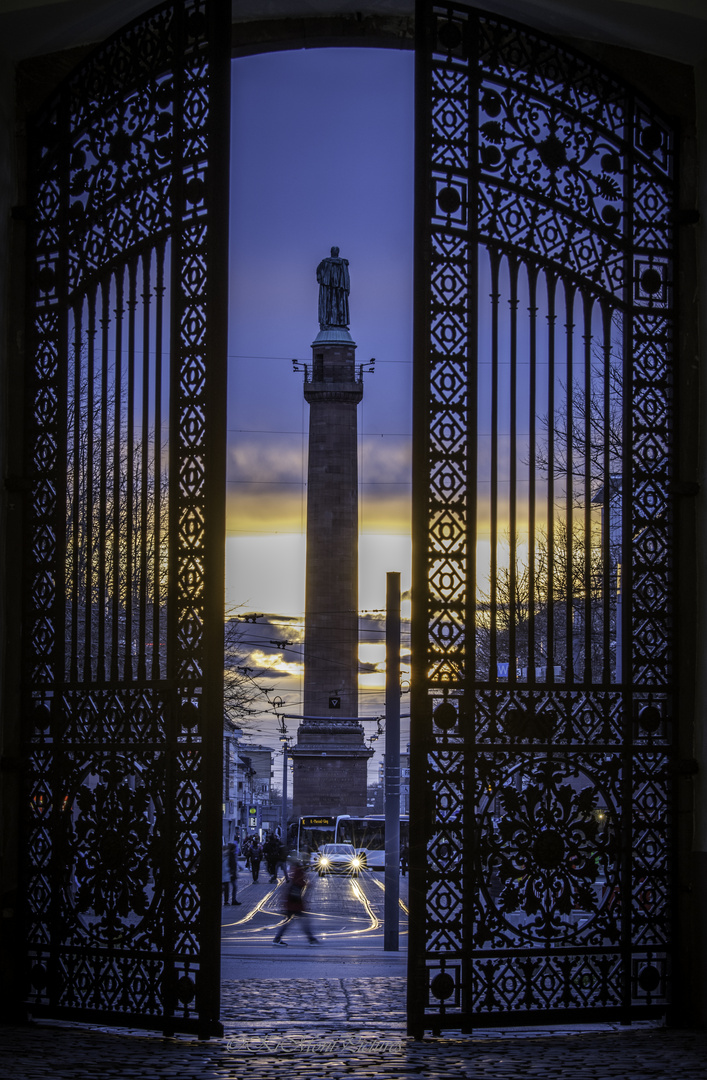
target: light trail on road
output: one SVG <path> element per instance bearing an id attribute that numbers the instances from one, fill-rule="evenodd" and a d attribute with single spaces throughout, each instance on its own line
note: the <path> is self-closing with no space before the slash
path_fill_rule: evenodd
<path id="1" fill-rule="evenodd" d="M 358 934 L 367 933 L 377 929 L 382 925 L 381 920 L 377 917 L 359 883 L 351 881 L 351 884 L 354 894 L 364 907 L 371 921 L 369 926 L 361 930 L 356 930 L 350 932 L 353 934 Z"/>
<path id="2" fill-rule="evenodd" d="M 409 916 L 409 910 L 401 898 L 399 898 L 399 905 L 405 914 Z M 373 883 L 385 893 L 385 885 L 374 878 Z"/>
<path id="3" fill-rule="evenodd" d="M 278 880 L 278 884 L 261 898 L 255 907 L 244 916 L 231 923 L 222 924 L 226 927 L 242 926 L 250 921 L 260 912 L 270 915 L 281 915 L 279 911 L 273 911 L 267 910 L 265 906 L 270 899 L 274 896 L 280 886 L 280 880 Z M 264 929 L 262 927 L 252 928 L 255 931 Z"/>
<path id="4" fill-rule="evenodd" d="M 326 931 L 325 935 L 328 940 L 338 937 L 352 937 L 362 935 L 369 935 L 380 929 L 382 922 L 377 916 L 359 882 L 349 878 L 348 883 L 355 898 L 365 911 L 369 924 L 361 928 L 343 927 L 338 930 Z M 334 915 L 314 909 L 310 909 L 310 914 L 318 919 L 327 918 L 335 918 L 339 920 L 346 920 L 350 923 L 357 921 L 359 917 L 354 915 L 338 913 Z M 374 880 L 367 876 L 366 880 Z"/>
<path id="5" fill-rule="evenodd" d="M 312 918 L 317 936 L 335 943 L 337 948 L 358 948 L 379 944 L 384 924 L 381 893 L 385 893 L 385 885 L 371 872 L 366 872 L 359 877 L 341 877 L 332 874 L 319 879 L 309 876 L 305 904 L 308 915 Z M 240 901 L 248 906 L 235 918 L 222 924 L 229 946 L 237 946 L 238 940 L 247 949 L 263 945 L 282 924 L 285 917 L 286 882 L 281 880 L 265 889 L 258 898 L 261 887 L 244 886 Z M 403 900 L 399 901 L 403 914 L 406 918 L 409 910 Z M 224 910 L 223 917 L 228 920 L 230 913 Z M 400 932 L 407 933 L 406 925 Z"/>

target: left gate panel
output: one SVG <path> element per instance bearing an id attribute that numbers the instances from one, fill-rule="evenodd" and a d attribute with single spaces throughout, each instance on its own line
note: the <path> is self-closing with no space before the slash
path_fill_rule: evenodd
<path id="1" fill-rule="evenodd" d="M 222 703 L 225 385 L 228 52 L 230 4 L 215 0 L 186 0 L 162 5 L 112 37 L 74 72 L 33 122 L 29 169 L 32 214 L 25 473 L 29 481 L 23 586 L 23 725 L 28 772 L 23 801 L 23 877 L 27 1007 L 35 1014 L 216 1034 L 218 1027 Z"/>

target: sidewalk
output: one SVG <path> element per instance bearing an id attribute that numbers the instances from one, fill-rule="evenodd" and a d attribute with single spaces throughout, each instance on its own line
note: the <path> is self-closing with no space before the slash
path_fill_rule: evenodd
<path id="1" fill-rule="evenodd" d="M 153 1034 L 44 1023 L 23 1027 L 0 1027 L 0 1077 L 16 1080 L 70 1080 L 300 1080 L 370 1080 L 374 1077 L 391 1080 L 412 1075 L 497 1080 L 707 1080 L 707 1032 L 668 1031 L 650 1026 L 627 1028 L 594 1025 L 591 1029 L 489 1031 L 471 1036 L 452 1035 L 415 1042 L 405 1037 L 404 1017 L 405 981 L 396 976 L 388 978 L 353 979 L 232 980 L 224 984 L 223 1007 L 225 1037 L 202 1044 L 190 1037 L 167 1039 Z"/>
<path id="2" fill-rule="evenodd" d="M 593 1025 L 583 1028 L 483 1030 L 468 1037 L 455 1033 L 416 1042 L 406 1037 L 406 983 L 403 954 L 386 954 L 387 973 L 378 975 L 367 954 L 353 964 L 342 950 L 332 950 L 331 964 L 326 963 L 326 951 L 293 948 L 274 951 L 252 962 L 235 957 L 227 972 L 260 969 L 254 978 L 226 978 L 222 983 L 223 1038 L 201 1043 L 189 1035 L 165 1040 L 160 1034 L 47 1022 L 21 1027 L 0 1027 L 0 1080 L 161 1080 L 401 1080 L 410 1077 L 450 1078 L 459 1076 L 469 1080 L 707 1080 L 707 1032 L 666 1030 L 649 1024 L 626 1028 L 615 1025 Z M 278 977 L 262 977 L 278 968 Z"/>

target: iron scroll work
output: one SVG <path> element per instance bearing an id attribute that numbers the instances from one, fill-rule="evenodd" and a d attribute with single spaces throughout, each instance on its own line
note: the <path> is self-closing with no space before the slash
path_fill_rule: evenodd
<path id="1" fill-rule="evenodd" d="M 24 592 L 23 701 L 28 775 L 24 812 L 26 861 L 24 874 L 28 1009 L 33 1014 L 215 1034 L 219 1028 L 221 747 L 222 737 L 224 415 L 227 252 L 222 238 L 227 209 L 230 3 L 186 0 L 159 6 L 98 48 L 63 84 L 33 124 L 29 200 L 33 210 L 30 258 L 31 323 L 26 467 L 29 484 Z"/>
<path id="2" fill-rule="evenodd" d="M 417 319 L 414 514 L 414 654 L 412 790 L 426 792 L 412 812 L 419 889 L 411 897 L 409 1031 L 517 1023 L 643 1017 L 664 1013 L 670 997 L 670 820 L 668 764 L 673 736 L 671 709 L 671 369 L 673 280 L 674 132 L 653 108 L 582 55 L 517 25 L 456 5 L 422 3 L 418 8 Z"/>

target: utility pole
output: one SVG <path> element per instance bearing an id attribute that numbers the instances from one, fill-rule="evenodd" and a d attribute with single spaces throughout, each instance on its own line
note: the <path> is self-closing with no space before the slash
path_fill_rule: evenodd
<path id="1" fill-rule="evenodd" d="M 287 788 L 288 766 L 288 747 L 287 728 L 284 721 L 281 717 L 280 722 L 280 740 L 282 744 L 283 760 L 282 794 L 281 813 L 281 841 L 283 845 L 287 845 Z"/>
<path id="2" fill-rule="evenodd" d="M 386 582 L 386 700 L 385 769 L 385 840 L 384 951 L 399 951 L 399 883 L 400 861 L 400 623 L 400 572 L 388 572 Z"/>

